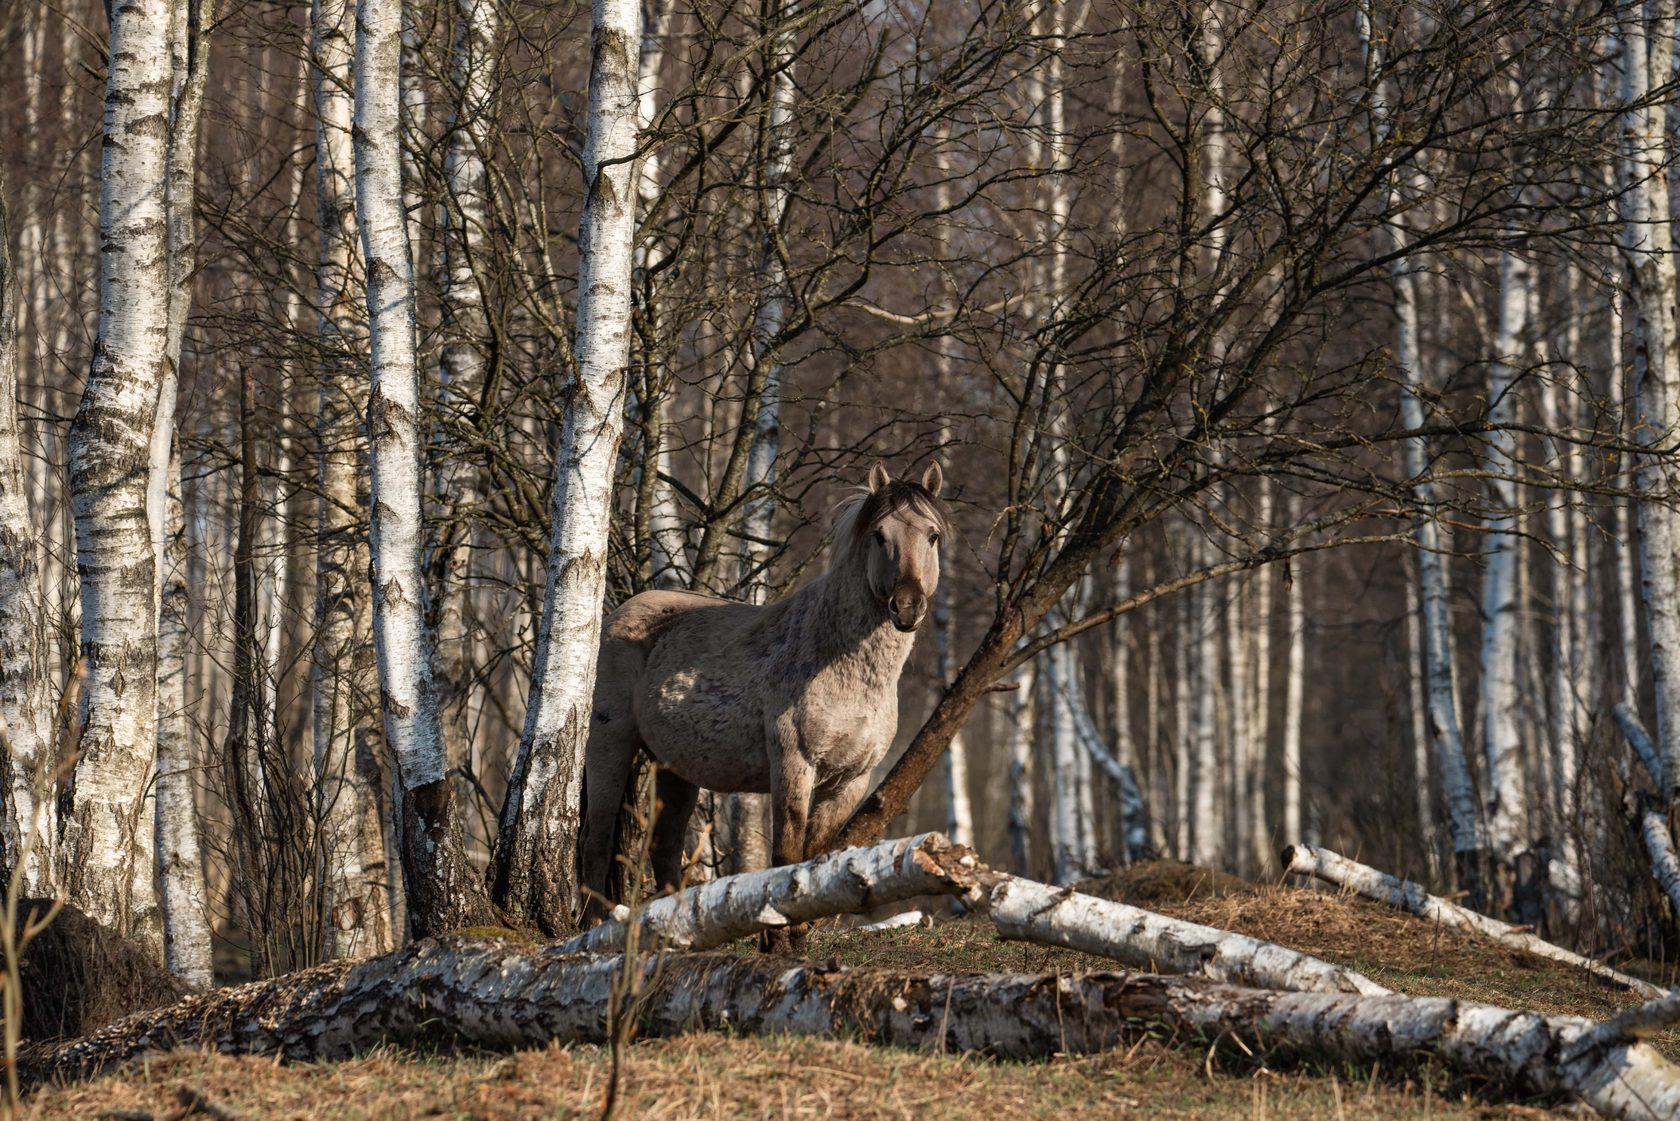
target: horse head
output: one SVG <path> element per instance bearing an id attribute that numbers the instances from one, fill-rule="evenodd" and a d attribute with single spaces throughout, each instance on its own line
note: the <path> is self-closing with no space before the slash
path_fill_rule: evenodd
<path id="1" fill-rule="evenodd" d="M 868 495 L 861 500 L 852 529 L 857 536 L 853 552 L 861 557 L 863 574 L 871 594 L 885 609 L 890 622 L 901 632 L 915 631 L 928 613 L 928 604 L 939 582 L 939 545 L 948 523 L 938 495 L 942 485 L 942 472 L 937 462 L 929 465 L 919 482 L 891 479 L 884 465 L 877 462 L 868 475 Z"/>

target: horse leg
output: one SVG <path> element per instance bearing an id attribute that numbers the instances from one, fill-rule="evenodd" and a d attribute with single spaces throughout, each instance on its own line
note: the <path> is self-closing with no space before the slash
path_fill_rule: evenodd
<path id="1" fill-rule="evenodd" d="M 784 742 L 778 737 L 772 740 L 771 793 L 773 833 L 772 840 L 772 867 L 800 863 L 805 857 L 805 842 L 814 786 L 814 769 L 795 744 Z M 762 945 L 768 952 L 787 955 L 802 955 L 805 947 L 805 927 L 793 927 L 768 930 Z"/>
<path id="2" fill-rule="evenodd" d="M 679 890 L 682 886 L 683 848 L 687 826 L 698 797 L 698 787 L 670 770 L 660 767 L 655 775 L 657 814 L 652 836 L 650 855 L 657 889 Z"/>
<path id="3" fill-rule="evenodd" d="M 630 715 L 595 712 L 585 751 L 584 792 L 584 816 L 579 858 L 581 887 L 585 900 L 582 923 L 586 929 L 604 919 L 610 910 L 607 894 L 619 807 L 625 798 L 634 762 L 643 744 Z"/>

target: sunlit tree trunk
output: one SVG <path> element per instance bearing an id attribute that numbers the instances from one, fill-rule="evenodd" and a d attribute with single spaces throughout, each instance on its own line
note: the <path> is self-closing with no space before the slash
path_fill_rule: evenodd
<path id="1" fill-rule="evenodd" d="M 1281 752 L 1284 802 L 1282 820 L 1284 844 L 1296 844 L 1303 840 L 1302 724 L 1304 717 L 1304 694 L 1306 659 L 1306 633 L 1305 587 L 1301 572 L 1292 569 L 1285 577 L 1285 625 L 1288 641 L 1285 669 L 1284 707 Z"/>
<path id="2" fill-rule="evenodd" d="M 82 652 L 87 674 L 86 712 L 72 806 L 65 820 L 61 858 L 70 899 L 98 922 L 161 947 L 161 912 L 154 884 L 154 801 L 151 792 L 157 733 L 157 567 L 148 512 L 148 471 L 160 393 L 165 388 L 170 299 L 168 173 L 171 80 L 170 7 L 164 0 L 134 0 L 111 9 L 110 47 L 101 166 L 99 320 L 89 377 L 70 432 L 70 472 L 82 605 Z"/>
<path id="3" fill-rule="evenodd" d="M 628 344 L 635 205 L 633 157 L 637 139 L 637 48 L 640 41 L 640 12 L 637 0 L 595 0 L 584 170 L 585 200 L 581 226 L 575 376 L 568 386 L 551 509 L 552 527 L 544 604 L 525 724 L 502 815 L 497 848 L 494 890 L 497 904 L 553 933 L 572 924 L 579 903 L 574 861 L 581 809 L 582 761 L 589 726 L 605 579 L 614 465 L 621 431 Z"/>
<path id="4" fill-rule="evenodd" d="M 1526 334 L 1530 270 L 1526 261 L 1512 251 L 1501 254 L 1499 309 L 1495 361 L 1488 365 L 1488 419 L 1494 430 L 1487 434 L 1487 468 L 1495 513 L 1486 519 L 1483 540 L 1485 572 L 1482 596 L 1481 711 L 1486 768 L 1484 787 L 1491 853 L 1508 871 L 1530 844 L 1528 789 L 1523 763 L 1522 706 L 1518 654 L 1518 541 L 1516 529 L 1515 438 L 1508 428 L 1516 419 L 1515 377 Z"/>
<path id="5" fill-rule="evenodd" d="M 426 589 L 422 569 L 419 399 L 413 266 L 402 203 L 401 98 L 401 0 L 360 0 L 357 12 L 354 144 L 358 223 L 365 260 L 371 354 L 369 417 L 374 636 L 384 728 L 399 774 L 403 796 L 401 845 L 409 923 L 413 935 L 424 936 L 487 920 L 491 914 L 480 877 L 466 859 L 462 818 L 452 795 L 433 685 L 424 616 Z"/>
<path id="6" fill-rule="evenodd" d="M 366 528 L 357 489 L 364 462 L 364 437 L 358 417 L 364 342 L 354 293 L 358 259 L 352 149 L 353 9 L 349 0 L 316 0 L 311 12 L 311 81 L 315 114 L 315 186 L 321 231 L 315 275 L 318 338 L 323 352 L 318 404 L 319 484 L 316 519 L 315 627 L 311 671 L 315 819 L 320 833 L 320 874 L 326 957 L 344 957 L 390 949 L 401 936 L 392 905 L 395 851 L 387 855 L 382 795 L 368 766 L 358 766 L 358 745 L 373 717 L 370 701 L 375 694 L 363 652 L 371 637 Z"/>
<path id="7" fill-rule="evenodd" d="M 42 582 L 37 550 L 38 536 L 28 503 L 29 481 L 18 402 L 20 351 L 18 273 L 10 252 L 10 227 L 4 201 L 4 171 L 0 169 L 0 529 L 0 662 L 0 717 L 5 732 L 0 744 L 0 767 L 5 768 L 3 854 L 0 870 L 8 873 L 22 863 L 24 890 L 33 895 L 51 895 L 53 846 L 56 838 L 50 691 Z"/>
<path id="8" fill-rule="evenodd" d="M 1666 447 L 1673 437 L 1680 400 L 1680 342 L 1676 321 L 1676 276 L 1668 188 L 1667 99 L 1650 95 L 1669 82 L 1673 73 L 1675 0 L 1657 0 L 1649 5 L 1622 8 L 1623 131 L 1622 248 L 1631 279 L 1637 417 L 1632 436 L 1645 448 Z M 1649 662 L 1655 700 L 1655 738 L 1663 768 L 1663 786 L 1672 816 L 1680 790 L 1680 570 L 1680 529 L 1670 497 L 1680 483 L 1680 471 L 1668 457 L 1641 456 L 1634 485 L 1642 496 L 1637 506 L 1641 588 L 1649 641 Z"/>
<path id="9" fill-rule="evenodd" d="M 1420 435 L 1405 440 L 1405 465 L 1419 513 L 1414 521 L 1421 609 L 1429 734 L 1443 784 L 1454 853 L 1456 882 L 1473 910 L 1482 905 L 1481 869 L 1484 838 L 1458 716 L 1445 554 L 1448 545 L 1434 511 L 1434 487 L 1426 480 L 1433 466 L 1427 438 Z M 1416 432 L 1425 426 L 1423 367 L 1419 343 L 1418 281 L 1406 256 L 1398 256 L 1390 267 L 1396 322 L 1395 360 L 1400 380 L 1400 421 L 1403 429 Z M 1382 51 L 1374 46 L 1369 8 L 1361 7 L 1358 13 L 1374 116 L 1383 135 L 1388 132 L 1386 78 Z M 1389 184 L 1390 208 L 1398 213 L 1406 196 L 1423 197 L 1425 185 L 1420 169 L 1408 168 L 1395 175 Z M 1404 249 L 1408 235 L 1403 226 L 1390 229 L 1397 249 Z"/>

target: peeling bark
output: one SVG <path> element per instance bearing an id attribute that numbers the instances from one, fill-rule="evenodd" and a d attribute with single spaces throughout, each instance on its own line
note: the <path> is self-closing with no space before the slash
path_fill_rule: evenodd
<path id="1" fill-rule="evenodd" d="M 414 276 L 402 199 L 401 110 L 402 5 L 399 0 L 358 0 L 354 137 L 358 222 L 366 264 L 366 288 L 372 360 L 368 418 L 371 452 L 371 540 L 375 648 L 377 654 L 380 704 L 403 795 L 401 848 L 410 929 L 417 937 L 488 920 L 493 916 L 478 876 L 466 859 L 463 824 L 451 797 L 424 622 L 426 589 L 422 573 L 422 530 L 420 504 L 419 383 L 416 348 Z"/>
<path id="2" fill-rule="evenodd" d="M 579 904 L 575 857 L 581 815 L 582 763 L 591 711 L 605 583 L 615 461 L 621 433 L 629 347 L 630 297 L 636 202 L 634 157 L 637 139 L 640 12 L 638 0 L 595 0 L 584 176 L 586 191 L 580 234 L 575 376 L 568 382 L 551 505 L 551 532 L 544 602 L 524 728 L 502 812 L 493 869 L 493 896 L 497 904 L 553 934 L 572 926 Z"/>
<path id="3" fill-rule="evenodd" d="M 142 1053 L 182 1045 L 303 1060 L 335 1060 L 383 1043 L 507 1047 L 606 1040 L 614 1016 L 634 1014 L 642 1036 L 666 1036 L 702 1030 L 862 1039 L 877 1044 L 1021 1058 L 1106 1051 L 1154 1026 L 1198 1041 L 1232 1041 L 1248 1054 L 1288 1053 L 1328 1061 L 1396 1065 L 1430 1061 L 1482 1079 L 1506 1094 L 1563 1096 L 1582 1101 L 1609 1117 L 1656 1121 L 1680 1110 L 1680 1071 L 1637 1038 L 1676 1015 L 1673 997 L 1607 1022 L 1520 1012 L 1446 998 L 1274 992 L 1141 973 L 908 975 L 884 970 L 825 967 L 764 956 L 650 955 L 636 960 L 641 990 L 632 1009 L 623 1006 L 622 958 L 465 939 L 422 941 L 384 957 L 353 964 L 337 962 L 271 981 L 227 989 L 127 1019 L 80 1041 L 26 1050 L 19 1062 L 24 1083 L 89 1076 Z"/>

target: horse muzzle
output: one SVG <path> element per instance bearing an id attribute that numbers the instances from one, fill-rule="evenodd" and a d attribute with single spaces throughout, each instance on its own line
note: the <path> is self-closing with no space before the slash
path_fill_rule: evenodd
<path id="1" fill-rule="evenodd" d="M 925 598 L 919 597 L 913 600 L 906 597 L 893 596 L 887 604 L 889 619 L 897 630 L 908 633 L 916 630 L 927 614 L 927 606 Z"/>

